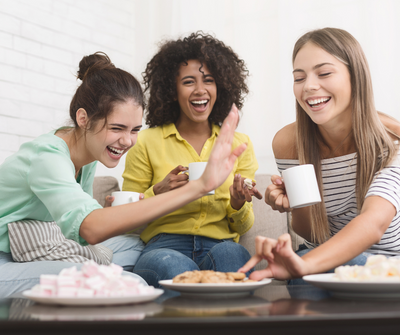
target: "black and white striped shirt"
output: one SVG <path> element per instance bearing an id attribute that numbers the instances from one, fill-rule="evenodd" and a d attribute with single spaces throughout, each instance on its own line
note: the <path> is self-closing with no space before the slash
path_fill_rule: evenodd
<path id="1" fill-rule="evenodd" d="M 321 165 L 323 184 L 323 198 L 326 208 L 330 230 L 330 235 L 333 236 L 358 215 L 355 190 L 357 162 L 356 153 L 346 155 L 322 160 Z M 388 166 L 376 174 L 374 179 L 368 190 L 366 197 L 371 196 L 379 196 L 392 203 L 396 210 L 396 214 L 393 220 L 379 242 L 366 251 L 375 254 L 384 254 L 388 256 L 400 256 L 400 159 L 400 151 L 398 157 Z M 280 173 L 284 170 L 291 167 L 299 165 L 299 160 L 275 159 Z M 306 246 L 313 249 L 316 245 L 305 240 Z"/>

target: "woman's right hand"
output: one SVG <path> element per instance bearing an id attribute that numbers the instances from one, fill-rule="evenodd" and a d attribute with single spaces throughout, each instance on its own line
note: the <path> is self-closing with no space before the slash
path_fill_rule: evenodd
<path id="1" fill-rule="evenodd" d="M 237 147 L 232 152 L 232 144 L 236 127 L 239 119 L 238 108 L 233 104 L 230 112 L 223 122 L 221 129 L 211 153 L 204 173 L 198 181 L 203 184 L 203 193 L 206 193 L 217 188 L 227 179 L 233 168 L 236 159 L 246 150 L 247 144 L 243 143 Z"/>
<path id="2" fill-rule="evenodd" d="M 161 182 L 154 185 L 153 187 L 153 191 L 155 195 L 168 192 L 174 189 L 179 188 L 188 183 L 188 175 L 185 173 L 180 173 L 188 170 L 188 168 L 183 166 L 179 165 L 170 172 Z"/>
<path id="3" fill-rule="evenodd" d="M 244 266 L 237 271 L 246 273 L 256 265 L 263 259 L 267 260 L 268 264 L 265 269 L 255 271 L 250 274 L 249 279 L 258 281 L 264 278 L 273 278 L 281 280 L 284 280 L 292 278 L 299 278 L 312 272 L 308 263 L 294 252 L 292 248 L 291 236 L 287 233 L 280 236 L 277 240 L 261 236 L 257 236 L 255 240 L 255 248 L 256 252 Z"/>
<path id="4" fill-rule="evenodd" d="M 273 208 L 271 209 L 277 210 L 281 213 L 286 212 L 290 212 L 291 210 L 286 192 L 284 183 L 281 177 L 277 175 L 273 175 L 271 178 L 272 185 L 271 183 L 267 188 L 265 194 L 265 202 Z"/>

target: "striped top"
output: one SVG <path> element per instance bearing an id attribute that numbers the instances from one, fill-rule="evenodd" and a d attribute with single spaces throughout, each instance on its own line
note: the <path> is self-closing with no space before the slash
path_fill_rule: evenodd
<path id="1" fill-rule="evenodd" d="M 354 218 L 358 215 L 355 190 L 357 163 L 356 153 L 346 155 L 322 160 L 321 165 L 323 184 L 323 199 L 326 208 L 331 236 L 336 234 Z M 383 254 L 389 256 L 393 256 L 400 255 L 400 176 L 400 151 L 395 160 L 388 166 L 376 174 L 374 179 L 365 197 L 374 196 L 379 196 L 392 203 L 396 210 L 396 214 L 393 220 L 379 242 L 366 251 L 373 254 Z M 280 173 L 284 170 L 291 167 L 299 165 L 299 160 L 275 159 Z M 312 248 L 317 245 L 305 240 L 306 247 Z"/>

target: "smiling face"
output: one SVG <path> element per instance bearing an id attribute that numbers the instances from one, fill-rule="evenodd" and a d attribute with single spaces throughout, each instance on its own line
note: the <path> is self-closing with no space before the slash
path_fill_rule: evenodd
<path id="1" fill-rule="evenodd" d="M 294 78 L 294 93 L 298 102 L 304 110 L 315 123 L 321 126 L 335 126 L 343 122 L 347 123 L 351 121 L 351 85 L 349 72 L 345 64 L 340 61 L 335 57 L 316 45 L 309 42 L 302 47 L 297 54 L 293 64 L 294 68 L 293 74 Z"/>
<path id="2" fill-rule="evenodd" d="M 136 143 L 138 133 L 142 126 L 142 116 L 143 112 L 142 107 L 137 104 L 132 100 L 122 103 L 117 103 L 108 117 L 106 125 L 103 127 L 104 123 L 102 120 L 98 121 L 92 130 L 86 132 L 86 146 L 87 154 L 91 156 L 93 160 L 97 160 L 109 168 L 116 167 L 121 157 Z"/>
<path id="3" fill-rule="evenodd" d="M 176 79 L 177 91 L 177 98 L 180 108 L 180 122 L 191 123 L 208 123 L 208 118 L 211 113 L 217 97 L 217 89 L 215 81 L 212 75 L 205 64 L 202 65 L 198 60 L 189 60 L 187 65 L 183 63 L 180 67 L 179 74 Z"/>

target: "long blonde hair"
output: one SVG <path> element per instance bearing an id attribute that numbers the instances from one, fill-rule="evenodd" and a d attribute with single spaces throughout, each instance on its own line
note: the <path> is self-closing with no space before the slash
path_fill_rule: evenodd
<path id="1" fill-rule="evenodd" d="M 325 28 L 308 32 L 298 39 L 294 47 L 292 58 L 293 64 L 299 50 L 306 44 L 310 42 L 320 47 L 346 65 L 350 74 L 351 88 L 352 126 L 352 133 L 356 150 L 357 164 L 356 189 L 357 208 L 360 212 L 366 194 L 375 174 L 388 164 L 397 153 L 397 147 L 388 133 L 394 134 L 383 125 L 375 108 L 370 71 L 366 58 L 360 45 L 354 37 L 346 31 L 334 28 Z M 315 168 L 321 196 L 323 191 L 322 182 L 320 146 L 325 143 L 316 124 L 315 124 L 296 100 L 297 147 L 300 164 L 313 164 Z M 325 206 L 322 202 L 311 207 L 311 237 L 313 242 L 322 243 L 329 238 L 329 228 Z"/>

